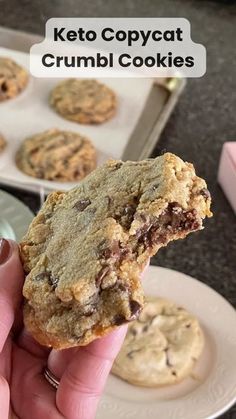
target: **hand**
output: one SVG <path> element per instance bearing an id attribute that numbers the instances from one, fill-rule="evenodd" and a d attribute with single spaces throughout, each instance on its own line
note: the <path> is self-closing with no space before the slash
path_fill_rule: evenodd
<path id="1" fill-rule="evenodd" d="M 93 419 L 96 413 L 97 405 L 105 384 L 114 359 L 120 348 L 126 332 L 126 326 L 122 327 L 104 338 L 95 341 L 85 347 L 74 348 L 62 351 L 51 350 L 40 345 L 31 337 L 23 327 L 22 314 L 22 289 L 24 276 L 18 253 L 17 245 L 13 241 L 0 240 L 0 247 L 0 415 L 1 419 L 15 418 L 24 419 Z M 43 372 L 46 366 L 61 381 L 57 391 L 46 381 Z"/>

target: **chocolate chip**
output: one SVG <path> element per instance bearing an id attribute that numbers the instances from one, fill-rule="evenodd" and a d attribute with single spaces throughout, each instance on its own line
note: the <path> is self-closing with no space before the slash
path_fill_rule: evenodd
<path id="1" fill-rule="evenodd" d="M 141 349 L 135 349 L 137 350 L 133 350 L 127 353 L 127 358 L 128 356 L 131 360 L 133 358 L 133 354 L 141 351 Z"/>
<path id="2" fill-rule="evenodd" d="M 39 147 L 35 147 L 34 149 L 31 149 L 30 153 L 31 151 L 31 155 L 32 155 L 38 152 L 39 151 Z"/>
<path id="3" fill-rule="evenodd" d="M 136 336 L 137 335 L 137 331 L 134 329 L 130 329 L 130 334 L 131 332 L 132 336 Z"/>
<path id="4" fill-rule="evenodd" d="M 117 285 L 117 287 L 120 291 L 125 292 L 129 291 L 129 288 L 127 284 L 124 284 L 120 282 L 118 282 Z"/>
<path id="5" fill-rule="evenodd" d="M 34 280 L 39 281 L 45 280 L 45 278 L 48 282 L 50 286 L 51 285 L 54 290 L 56 288 L 59 281 L 59 278 L 57 278 L 53 277 L 51 273 L 46 271 L 37 275 L 34 279 Z"/>
<path id="6" fill-rule="evenodd" d="M 50 276 L 51 276 L 50 272 L 44 271 L 46 272 L 43 272 L 35 276 L 34 279 L 36 281 L 41 281 L 47 279 L 45 280 L 49 280 Z"/>
<path id="7" fill-rule="evenodd" d="M 131 255 L 131 253 L 130 249 L 126 248 L 121 248 L 120 262 L 121 262 L 128 256 L 130 257 Z"/>
<path id="8" fill-rule="evenodd" d="M 181 208 L 179 204 L 177 204 L 179 203 L 175 201 L 173 202 L 168 204 L 167 211 L 169 211 L 170 215 L 173 212 L 180 212 L 181 210 Z"/>
<path id="9" fill-rule="evenodd" d="M 191 327 L 191 324 L 188 324 L 184 327 L 189 328 Z"/>
<path id="10" fill-rule="evenodd" d="M 118 169 L 122 167 L 123 163 L 124 162 L 117 162 L 115 166 L 115 169 Z"/>
<path id="11" fill-rule="evenodd" d="M 75 203 L 73 207 L 74 208 L 75 208 L 79 211 L 81 212 L 85 210 L 91 203 L 90 199 L 86 198 L 88 199 L 82 199 Z"/>
<path id="12" fill-rule="evenodd" d="M 107 204 L 108 210 L 109 210 L 113 201 L 113 200 L 110 196 L 106 195 L 108 196 L 105 196 L 106 202 L 107 200 Z"/>
<path id="13" fill-rule="evenodd" d="M 73 173 L 73 178 L 75 179 L 79 177 L 81 173 L 79 169 L 76 169 Z M 83 208 L 84 209 L 87 207 Z"/>
<path id="14" fill-rule="evenodd" d="M 142 330 L 144 333 L 148 331 L 149 326 L 147 325 L 145 326 L 144 326 Z"/>
<path id="15" fill-rule="evenodd" d="M 57 277 L 50 276 L 48 279 L 49 284 L 51 285 L 54 290 L 57 286 L 59 281 L 59 278 Z"/>
<path id="16" fill-rule="evenodd" d="M 151 224 L 144 224 L 140 229 L 136 231 L 136 238 L 139 239 L 143 237 L 144 237 L 151 227 Z"/>
<path id="17" fill-rule="evenodd" d="M 175 371 L 172 371 L 172 375 L 174 376 L 178 376 L 177 375 Z"/>
<path id="18" fill-rule="evenodd" d="M 134 199 L 134 203 L 130 204 L 126 204 L 123 210 L 123 214 L 120 216 L 124 217 L 124 225 L 126 229 L 129 229 L 132 223 L 133 222 L 137 207 L 137 202 L 135 201 L 139 198 L 135 197 Z"/>
<path id="19" fill-rule="evenodd" d="M 142 229 L 140 229 L 140 231 L 136 233 L 136 237 L 138 234 L 138 241 L 143 244 L 145 249 L 147 249 L 153 246 L 155 243 L 159 242 L 159 238 L 161 242 L 162 241 L 161 234 L 158 230 L 158 226 L 155 222 L 154 224 L 148 224 L 144 225 Z"/>
<path id="20" fill-rule="evenodd" d="M 200 193 L 203 197 L 207 199 L 211 198 L 211 195 L 208 189 L 207 188 L 203 188 L 200 192 Z"/>
<path id="21" fill-rule="evenodd" d="M 89 311 L 88 309 L 88 311 L 83 313 L 83 316 L 88 317 L 92 316 L 96 310 L 97 309 L 93 306 L 92 305 Z"/>
<path id="22" fill-rule="evenodd" d="M 101 254 L 105 259 L 113 258 L 114 259 L 119 259 L 121 252 L 120 246 L 119 245 L 119 241 L 117 240 L 115 240 L 111 242 L 110 246 L 104 249 L 102 249 Z"/>
<path id="23" fill-rule="evenodd" d="M 6 93 L 8 89 L 7 84 L 8 83 L 4 82 L 1 84 L 1 88 L 2 92 Z"/>
<path id="24" fill-rule="evenodd" d="M 109 273 L 110 273 L 111 269 L 109 266 L 105 266 L 101 268 L 101 269 L 96 276 L 95 280 L 97 288 L 98 287 L 100 287 L 102 281 L 105 276 Z"/>
<path id="25" fill-rule="evenodd" d="M 159 184 L 155 184 L 151 186 L 151 191 L 155 191 L 157 188 L 158 190 Z"/>
<path id="26" fill-rule="evenodd" d="M 124 215 L 129 215 L 127 216 L 133 217 L 134 214 L 136 210 L 136 205 L 128 204 L 126 204 L 123 211 Z"/>
<path id="27" fill-rule="evenodd" d="M 134 318 L 138 316 L 141 311 L 142 307 L 141 307 L 140 303 L 136 302 L 138 301 L 132 300 L 131 300 L 129 304 L 130 304 L 131 317 Z"/>
<path id="28" fill-rule="evenodd" d="M 113 323 L 118 326 L 119 325 L 121 325 L 127 322 L 127 320 L 124 315 L 120 314 L 116 314 L 118 315 L 115 315 L 113 319 Z"/>
<path id="29" fill-rule="evenodd" d="M 166 364 L 168 367 L 172 367 L 173 366 L 170 361 L 169 357 L 169 353 L 168 352 L 169 348 L 168 347 L 165 349 L 166 357 Z"/>
<path id="30" fill-rule="evenodd" d="M 196 210 L 192 210 L 186 213 L 186 218 L 185 220 L 181 226 L 182 227 L 186 230 L 195 230 L 199 229 L 200 225 L 200 223 L 196 218 L 197 215 Z"/>

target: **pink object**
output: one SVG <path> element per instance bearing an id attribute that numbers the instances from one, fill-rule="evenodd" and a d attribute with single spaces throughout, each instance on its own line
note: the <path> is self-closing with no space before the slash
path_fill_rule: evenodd
<path id="1" fill-rule="evenodd" d="M 218 176 L 218 181 L 222 188 L 228 200 L 233 208 L 236 214 L 236 142 L 226 142 L 223 147 L 221 155 Z"/>

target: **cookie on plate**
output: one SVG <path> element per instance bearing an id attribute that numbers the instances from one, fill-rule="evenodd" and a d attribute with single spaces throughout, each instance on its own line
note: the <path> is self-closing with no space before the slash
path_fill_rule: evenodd
<path id="1" fill-rule="evenodd" d="M 4 150 L 7 144 L 5 139 L 0 133 L 0 153 Z"/>
<path id="2" fill-rule="evenodd" d="M 0 102 L 9 99 L 13 98 L 19 94 L 26 86 L 28 82 L 29 78 L 28 72 L 14 61 L 12 59 L 5 57 L 0 57 Z"/>
<path id="3" fill-rule="evenodd" d="M 83 124 L 99 124 L 104 122 L 111 118 L 115 114 L 116 108 L 116 95 L 109 87 L 93 79 L 69 79 L 62 82 L 54 88 L 52 92 L 51 91 L 50 102 L 51 106 L 62 116 L 67 119 Z"/>
<path id="4" fill-rule="evenodd" d="M 136 162 L 124 162 L 111 160 L 91 173 L 75 188 L 67 192 L 55 192 L 50 195 L 40 211 L 33 221 L 20 245 L 21 256 L 26 275 L 23 293 L 25 298 L 24 319 L 26 326 L 40 343 L 59 349 L 86 344 L 124 323 L 134 320 L 139 316 L 144 304 L 144 297 L 139 275 L 146 265 L 150 256 L 154 255 L 160 247 L 167 245 L 169 241 L 183 238 L 192 231 L 202 229 L 202 220 L 207 216 L 211 216 L 210 207 L 211 200 L 204 180 L 196 176 L 193 166 L 172 154 L 168 153 L 157 158 Z"/>
<path id="5" fill-rule="evenodd" d="M 22 144 L 16 155 L 16 163 L 19 169 L 27 175 L 42 179 L 60 182 L 72 182 L 80 180 L 96 168 L 96 151 L 90 140 L 83 136 L 77 133 L 68 131 L 63 131 L 56 129 L 51 129 L 42 133 L 34 135 L 26 139 Z"/>
<path id="6" fill-rule="evenodd" d="M 165 299 L 154 297 L 148 297 L 147 302 L 138 320 L 129 325 L 128 331 L 122 347 L 113 365 L 112 372 L 118 376 L 132 384 L 150 387 L 154 387 L 173 384 L 178 382 L 190 375 L 195 364 L 202 352 L 204 345 L 204 337 L 200 326 L 198 320 L 184 309 Z"/>

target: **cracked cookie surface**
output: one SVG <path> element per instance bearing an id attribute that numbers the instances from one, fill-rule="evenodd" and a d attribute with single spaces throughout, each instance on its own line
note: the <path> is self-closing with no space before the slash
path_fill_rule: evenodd
<path id="1" fill-rule="evenodd" d="M 86 80 L 78 79 L 69 79 L 62 82 L 53 89 L 50 96 L 50 104 L 62 117 L 83 124 L 99 124 L 104 122 L 111 118 L 115 113 L 117 105 L 116 96 L 114 92 L 107 86 L 93 79 Z"/>
<path id="2" fill-rule="evenodd" d="M 70 182 L 80 180 L 90 173 L 96 166 L 96 150 L 89 139 L 77 133 L 69 131 L 63 131 L 56 129 L 52 129 L 32 136 L 28 138 L 23 142 L 16 155 L 16 163 L 19 169 L 26 174 L 37 178 L 61 182 Z"/>
<path id="3" fill-rule="evenodd" d="M 183 308 L 165 299 L 154 297 L 148 297 L 147 302 L 138 320 L 129 325 L 128 331 L 122 347 L 112 367 L 112 373 L 133 384 L 142 386 L 153 387 L 174 384 L 180 381 L 190 375 L 195 364 L 202 352 L 204 345 L 204 337 L 201 328 L 197 319 Z"/>
<path id="4" fill-rule="evenodd" d="M 13 60 L 9 58 L 5 57 L 0 57 L 0 102 L 13 98 L 19 94 L 26 86 L 28 84 L 29 76 L 27 71 Z"/>
<path id="5" fill-rule="evenodd" d="M 143 290 L 140 281 L 140 274 L 151 256 L 170 241 L 185 237 L 189 233 L 202 228 L 202 220 L 207 216 L 211 216 L 210 207 L 211 199 L 204 180 L 196 176 L 193 166 L 169 152 L 159 157 L 138 162 L 124 162 L 111 160 L 91 173 L 75 188 L 68 192 L 55 192 L 50 195 L 40 211 L 31 224 L 27 233 L 20 245 L 21 256 L 26 274 L 23 292 L 25 299 L 24 318 L 26 326 L 40 343 L 57 348 L 63 348 L 87 344 L 98 337 L 103 336 L 116 327 L 137 318 L 143 308 L 144 300 Z"/>

